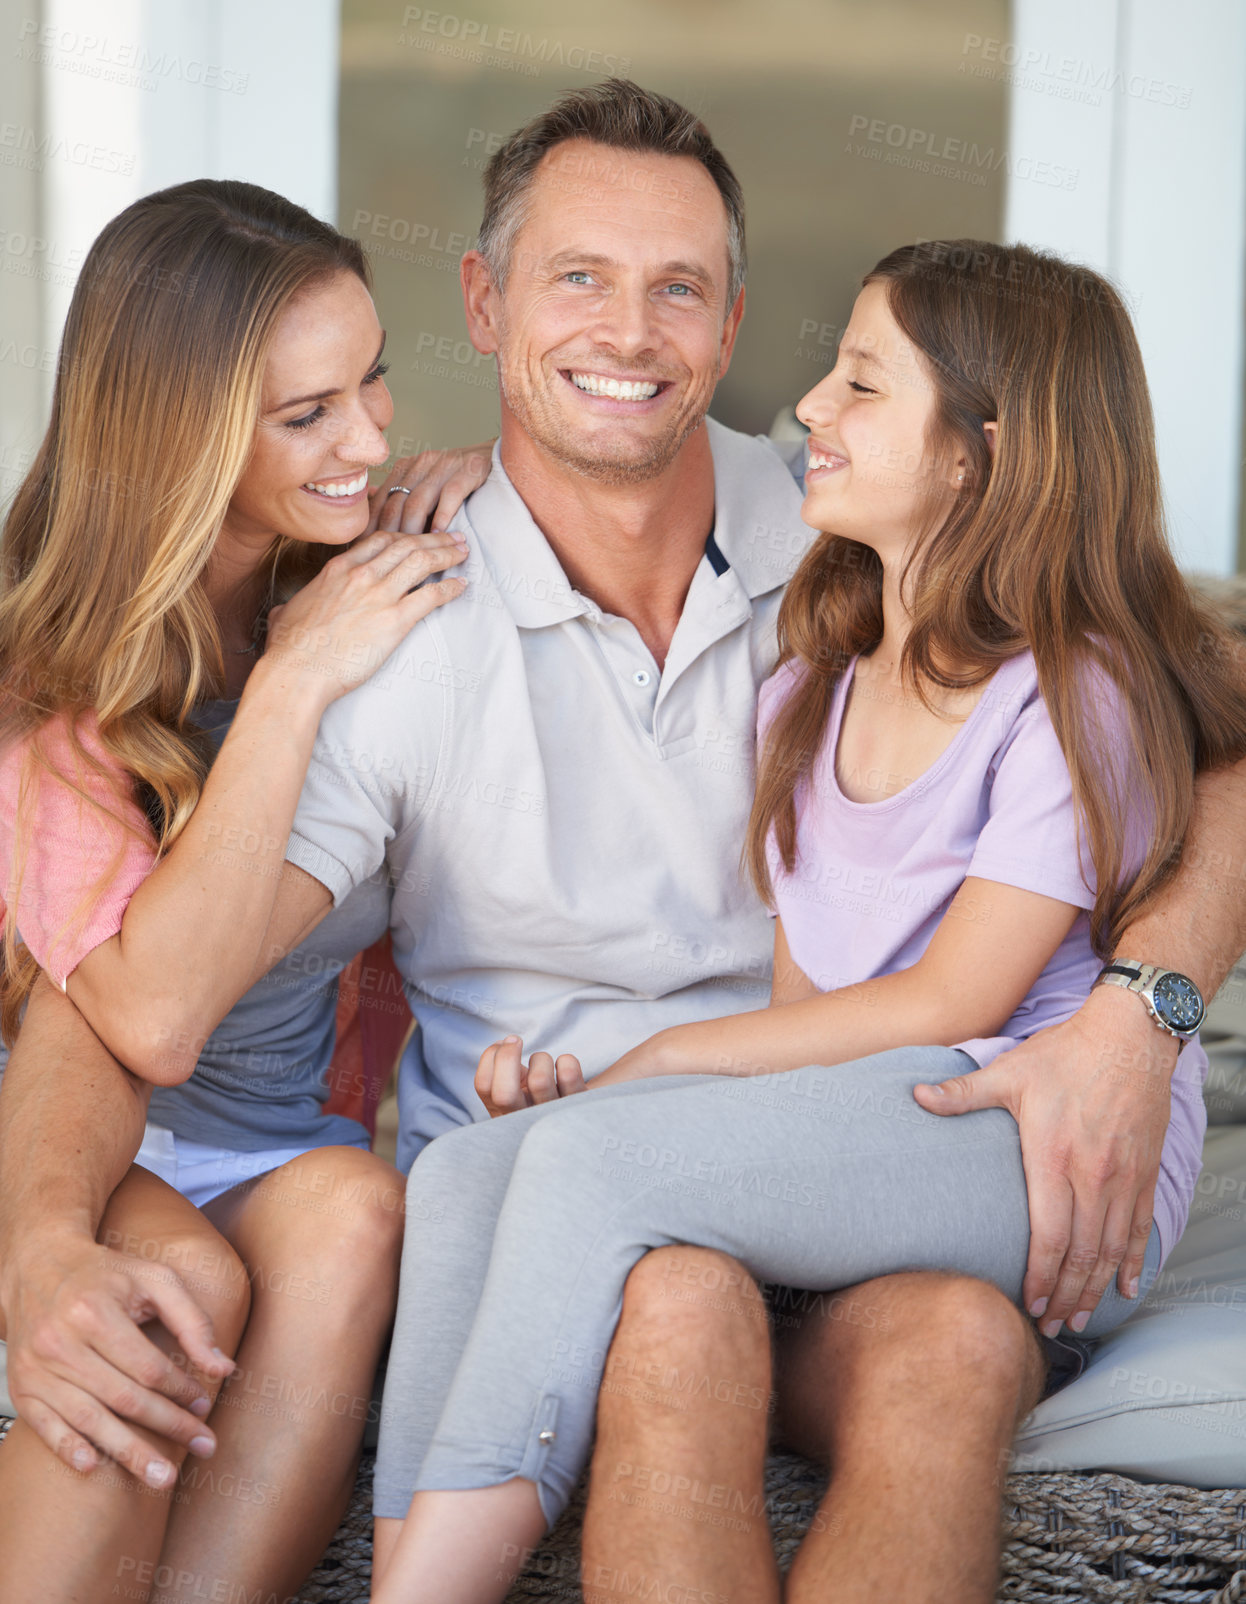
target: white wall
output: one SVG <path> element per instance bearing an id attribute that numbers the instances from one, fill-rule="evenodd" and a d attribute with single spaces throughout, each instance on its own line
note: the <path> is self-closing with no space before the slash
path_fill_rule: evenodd
<path id="1" fill-rule="evenodd" d="M 1134 316 L 1150 384 L 1174 545 L 1185 568 L 1206 573 L 1232 573 L 1237 565 L 1242 438 L 1243 310 L 1246 293 L 1246 7 L 1241 0 L 1197 0 L 1177 10 L 1169 0 L 1013 0 L 1012 49 L 998 63 L 1011 71 L 1010 148 L 1077 171 L 1074 188 L 1015 181 L 1009 189 L 1006 238 L 1060 251 L 1109 275 L 1123 290 Z"/>
<path id="2" fill-rule="evenodd" d="M 1177 12 L 1167 0 L 1013 0 L 1013 39 L 975 46 L 970 64 L 1010 76 L 1010 152 L 1077 173 L 1073 187 L 1016 179 L 1009 188 L 1006 237 L 1055 248 L 1106 272 L 1119 283 L 1132 306 L 1151 382 L 1174 539 L 1186 567 L 1221 574 L 1236 569 L 1241 448 L 1246 171 L 1246 5 L 1240 0 L 1199 0 Z M 6 500 L 43 429 L 56 346 L 78 264 L 102 223 L 143 192 L 195 176 L 243 177 L 283 192 L 329 219 L 336 209 L 339 0 L 22 0 L 14 53 L 0 62 L 0 184 L 0 500 Z"/>
<path id="3" fill-rule="evenodd" d="M 15 488 L 17 469 L 41 436 L 51 389 L 52 362 L 79 265 L 101 226 L 134 199 L 155 189 L 200 176 L 244 178 L 286 194 L 331 221 L 336 211 L 338 69 L 340 25 L 338 0 L 41 0 L 25 0 L 14 23 L 15 53 L 5 62 L 3 128 L 6 185 L 0 210 L 0 244 L 24 241 L 24 266 L 15 250 L 0 255 L 3 310 L 0 314 L 0 353 L 17 353 L 0 368 L 9 401 L 2 414 L 0 499 Z"/>

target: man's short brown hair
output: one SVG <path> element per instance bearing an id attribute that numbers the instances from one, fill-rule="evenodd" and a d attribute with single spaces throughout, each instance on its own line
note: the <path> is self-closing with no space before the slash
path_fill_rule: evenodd
<path id="1" fill-rule="evenodd" d="M 562 95 L 553 105 L 512 134 L 489 161 L 484 177 L 485 206 L 477 244 L 498 287 L 504 288 L 516 236 L 526 216 L 527 197 L 538 165 L 551 149 L 571 140 L 584 140 L 620 150 L 691 157 L 703 166 L 717 186 L 726 210 L 729 269 L 727 305 L 731 307 L 743 285 L 746 268 L 744 209 L 741 185 L 700 119 L 673 99 L 644 89 L 629 80 L 615 78 Z"/>

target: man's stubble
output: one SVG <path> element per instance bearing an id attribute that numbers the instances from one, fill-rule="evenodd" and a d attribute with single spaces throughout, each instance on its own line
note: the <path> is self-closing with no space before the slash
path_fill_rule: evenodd
<path id="1" fill-rule="evenodd" d="M 507 385 L 507 364 L 498 352 L 499 386 L 505 403 L 526 435 L 563 466 L 595 482 L 607 486 L 638 485 L 659 477 L 673 462 L 689 437 L 702 424 L 707 410 L 685 409 L 673 415 L 661 435 L 639 442 L 640 451 L 632 440 L 613 453 L 596 444 L 590 449 L 564 424 L 553 407 L 540 406 L 523 385 Z M 644 362 L 630 365 L 631 376 L 645 372 Z M 654 379 L 670 379 L 672 375 L 653 373 Z"/>

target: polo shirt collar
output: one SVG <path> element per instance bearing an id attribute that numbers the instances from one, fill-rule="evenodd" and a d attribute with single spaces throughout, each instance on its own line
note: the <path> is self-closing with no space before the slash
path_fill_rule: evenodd
<path id="1" fill-rule="evenodd" d="M 735 446 L 731 431 L 707 417 L 715 480 L 715 522 L 705 554 L 719 576 L 730 570 L 750 601 L 786 584 L 813 536 L 799 516 L 799 492 L 783 459 L 761 441 L 748 438 L 749 449 L 743 454 Z M 499 441 L 494 444 L 490 477 L 469 499 L 465 511 L 471 527 L 485 536 L 481 554 L 505 606 L 520 628 L 542 628 L 596 612 L 592 603 L 574 588 L 502 465 Z"/>
<path id="2" fill-rule="evenodd" d="M 592 611 L 590 602 L 574 589 L 550 546 L 501 464 L 500 441 L 494 443 L 491 475 L 469 498 L 465 510 L 472 529 L 485 536 L 480 554 L 505 605 L 519 628 L 538 628 L 558 624 Z M 470 565 L 466 573 L 470 582 L 472 575 Z"/>
<path id="3" fill-rule="evenodd" d="M 715 419 L 707 418 L 715 477 L 715 507 L 714 542 L 751 601 L 786 584 L 816 536 L 798 515 L 803 496 L 783 458 L 761 438 L 735 436 Z"/>

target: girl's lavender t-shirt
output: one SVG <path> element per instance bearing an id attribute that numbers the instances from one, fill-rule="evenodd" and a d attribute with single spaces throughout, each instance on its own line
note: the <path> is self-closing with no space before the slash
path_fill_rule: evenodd
<path id="1" fill-rule="evenodd" d="M 855 658 L 836 687 L 827 732 L 813 772 L 797 791 L 797 855 L 792 873 L 785 871 L 772 840 L 769 853 L 775 903 L 793 959 L 821 991 L 831 990 L 911 967 L 921 958 L 945 910 L 968 876 L 993 881 L 1057 899 L 1083 910 L 1023 1002 L 996 1037 L 957 1044 L 981 1066 L 1046 1026 L 1069 1019 L 1085 999 L 1102 964 L 1091 948 L 1088 914 L 1094 903 L 1094 869 L 1079 848 L 1069 771 L 1038 687 L 1033 657 L 1026 651 L 1001 665 L 947 748 L 921 776 L 882 802 L 858 803 L 845 798 L 835 776 L 835 755 Z M 1172 1085 L 1170 1122 L 1162 1152 L 1154 1215 L 1165 1256 L 1182 1233 L 1199 1171 L 1206 1118 L 1201 1089 L 1208 1062 L 1197 1038 L 1181 1049 Z M 758 716 L 759 743 L 799 673 L 787 663 L 761 687 Z M 1098 716 L 1110 736 L 1114 692 L 1100 686 Z M 1140 818 L 1131 834 L 1140 842 L 1146 826 Z M 972 898 L 957 910 L 973 918 Z"/>

